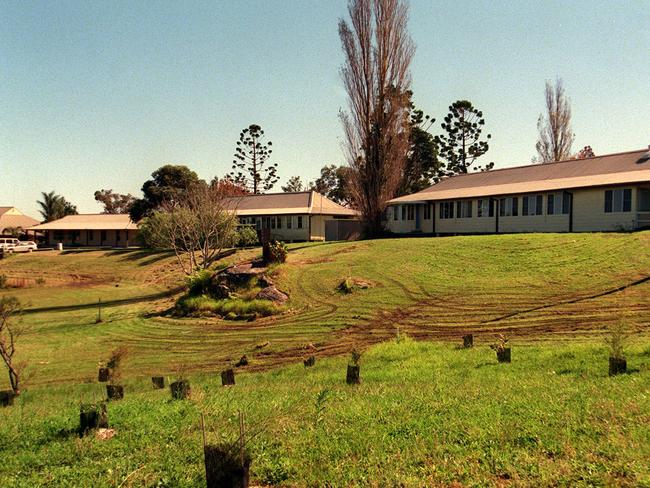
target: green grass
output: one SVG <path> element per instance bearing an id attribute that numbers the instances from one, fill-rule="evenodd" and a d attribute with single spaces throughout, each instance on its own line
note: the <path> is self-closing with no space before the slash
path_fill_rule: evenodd
<path id="1" fill-rule="evenodd" d="M 268 300 L 255 299 L 245 300 L 240 298 L 220 299 L 215 299 L 205 295 L 198 296 L 183 296 L 176 304 L 176 309 L 185 316 L 199 315 L 219 315 L 229 319 L 243 319 L 270 316 L 281 312 L 281 307 Z"/>
<path id="2" fill-rule="evenodd" d="M 18 356 L 29 363 L 30 385 L 92 381 L 96 364 L 118 345 L 127 345 L 131 351 L 124 374 L 147 376 L 157 371 L 170 372 L 180 363 L 195 371 L 212 370 L 243 354 L 257 354 L 256 343 L 271 342 L 257 360 L 261 368 L 300 360 L 305 346 L 313 343 L 329 354 L 342 354 L 394 336 L 396 327 L 416 339 L 440 339 L 457 341 L 466 332 L 494 337 L 499 331 L 528 342 L 541 340 L 572 341 L 577 337 L 597 340 L 604 327 L 625 319 L 643 335 L 650 321 L 650 281 L 617 293 L 598 295 L 650 275 L 650 232 L 628 234 L 541 234 L 400 239 L 291 246 L 288 262 L 272 268 L 273 281 L 290 296 L 285 313 L 248 322 L 235 322 L 212 318 L 174 318 L 159 313 L 171 309 L 181 292 L 174 293 L 184 282 L 171 255 L 141 251 L 50 252 L 16 256 L 0 262 L 0 273 L 13 278 L 45 278 L 45 284 L 21 289 L 0 290 L 0 296 L 15 295 L 28 307 L 44 310 L 23 316 L 31 331 L 22 336 Z M 342 280 L 350 276 L 372 284 L 345 296 L 336 289 Z M 229 257 L 228 262 L 254 257 L 260 250 L 251 250 Z M 103 301 L 102 324 L 96 324 L 98 299 Z M 0 374 L 0 388 L 6 387 L 5 378 Z"/>
<path id="3" fill-rule="evenodd" d="M 14 407 L 0 410 L 0 486 L 201 486 L 202 473 L 198 414 L 206 413 L 213 440 L 234 435 L 237 409 L 245 412 L 253 431 L 263 428 L 251 441 L 254 478 L 262 484 L 297 486 L 403 485 L 524 486 L 649 486 L 650 338 L 650 269 L 650 232 L 627 234 L 551 234 L 402 239 L 291 246 L 287 263 L 271 268 L 272 280 L 291 297 L 283 313 L 249 322 L 232 322 L 213 317 L 174 318 L 161 313 L 174 307 L 183 283 L 171 255 L 138 251 L 104 251 L 30 254 L 0 261 L 0 274 L 27 287 L 0 290 L 0 296 L 16 295 L 29 309 L 22 319 L 30 330 L 20 338 L 18 360 L 28 362 L 26 390 Z M 110 442 L 76 438 L 70 431 L 77 426 L 79 403 L 100 400 L 105 394 L 96 382 L 97 364 L 119 345 L 130 348 L 123 370 L 127 399 L 109 406 L 110 419 L 118 434 Z M 609 379 L 603 335 L 608 325 L 627 322 L 635 334 L 627 355 L 632 374 Z M 190 402 L 171 402 L 168 391 L 152 391 L 149 376 L 170 375 L 181 367 L 189 372 L 194 394 Z M 217 373 L 245 353 L 251 362 L 234 389 L 221 389 Z M 362 358 L 362 386 L 355 388 L 344 386 L 346 356 L 354 348 L 367 351 Z M 514 348 L 512 365 L 497 365 L 489 345 L 499 333 L 507 334 Z M 371 286 L 343 295 L 336 287 L 349 276 Z M 464 333 L 474 333 L 477 348 L 467 351 L 454 348 Z M 300 361 L 316 347 L 317 365 L 305 371 Z M 259 250 L 240 252 L 219 265 L 255 257 Z M 398 332 L 419 341 L 391 343 Z M 103 322 L 95 324 L 101 297 Z M 0 389 L 7 388 L 7 379 L 0 373 Z"/>
<path id="4" fill-rule="evenodd" d="M 109 422 L 117 432 L 112 440 L 79 439 L 72 431 L 78 424 L 79 403 L 102 397 L 99 385 L 54 386 L 26 392 L 15 407 L 0 412 L 1 486 L 186 486 L 204 486 L 199 415 L 205 414 L 208 442 L 232 441 L 236 438 L 238 409 L 245 414 L 253 458 L 252 475 L 257 484 L 304 486 L 432 486 L 456 484 L 464 486 L 650 486 L 650 347 L 640 344 L 632 345 L 628 357 L 632 374 L 608 378 L 605 348 L 591 345 L 513 345 L 513 364 L 497 364 L 493 352 L 483 343 L 471 350 L 458 349 L 451 345 L 408 341 L 391 341 L 369 349 L 361 359 L 362 385 L 349 387 L 344 383 L 346 357 L 318 360 L 314 368 L 292 365 L 266 373 L 238 374 L 236 387 L 221 388 L 217 373 L 191 376 L 192 400 L 172 401 L 168 390 L 153 390 L 148 380 L 134 378 L 126 382 L 126 399 L 109 404 Z"/>

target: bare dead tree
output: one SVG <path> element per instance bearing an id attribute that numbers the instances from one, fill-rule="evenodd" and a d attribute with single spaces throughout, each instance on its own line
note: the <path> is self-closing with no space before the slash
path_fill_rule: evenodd
<path id="1" fill-rule="evenodd" d="M 16 340 L 25 330 L 24 326 L 14 321 L 15 317 L 20 314 L 21 310 L 20 302 L 14 297 L 2 297 L 0 300 L 0 356 L 4 362 L 7 368 L 11 387 L 15 395 L 20 395 L 20 382 L 21 374 L 24 364 L 15 362 L 14 358 L 16 350 Z"/>
<path id="2" fill-rule="evenodd" d="M 387 201 L 396 195 L 401 179 L 409 148 L 409 90 L 411 81 L 409 68 L 415 49 L 407 30 L 408 6 L 403 0 L 350 0 L 348 7 L 350 25 L 343 18 L 339 22 L 339 34 L 346 60 L 340 71 L 349 101 L 349 111 L 340 114 L 344 129 L 346 158 L 350 169 L 350 191 L 354 206 L 361 212 L 367 236 L 372 236 L 382 232 L 382 217 Z"/>
<path id="3" fill-rule="evenodd" d="M 571 123 L 571 109 L 569 99 L 566 97 L 562 80 L 557 78 L 555 85 L 547 80 L 545 89 L 546 109 L 546 116 L 540 114 L 537 125 L 539 133 L 539 138 L 536 146 L 539 162 L 544 163 L 566 160 L 572 158 L 572 146 L 574 139 Z"/>
<path id="4" fill-rule="evenodd" d="M 174 251 L 178 262 L 184 273 L 189 275 L 200 269 L 207 269 L 218 259 L 224 248 L 232 246 L 235 240 L 237 223 L 235 214 L 236 198 L 228 198 L 218 186 L 195 185 L 182 198 L 172 204 L 164 204 L 162 212 L 155 217 L 157 240 Z"/>

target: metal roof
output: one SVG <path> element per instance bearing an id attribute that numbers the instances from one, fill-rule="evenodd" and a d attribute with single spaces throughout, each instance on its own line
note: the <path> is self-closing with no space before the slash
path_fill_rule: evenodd
<path id="1" fill-rule="evenodd" d="M 238 216 L 271 215 L 300 214 L 354 216 L 359 215 L 356 211 L 338 204 L 317 192 L 312 191 L 305 192 L 279 193 L 248 195 L 229 198 L 229 208 L 233 208 Z"/>
<path id="2" fill-rule="evenodd" d="M 47 230 L 137 230 L 138 226 L 130 218 L 128 214 L 81 214 L 66 216 L 60 219 L 31 227 L 30 230 L 44 231 Z"/>
<path id="3" fill-rule="evenodd" d="M 545 191 L 557 191 L 591 187 L 640 183 L 650 183 L 650 161 L 645 156 L 649 149 L 551 163 L 530 165 L 457 175 L 446 178 L 428 188 L 416 193 L 392 199 L 388 203 L 412 203 L 420 201 L 432 201 L 518 194 Z"/>

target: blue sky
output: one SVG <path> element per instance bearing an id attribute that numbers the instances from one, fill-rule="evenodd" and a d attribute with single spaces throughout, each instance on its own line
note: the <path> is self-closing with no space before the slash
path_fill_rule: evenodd
<path id="1" fill-rule="evenodd" d="M 323 164 L 343 163 L 338 110 L 347 106 L 338 71 L 343 59 L 337 32 L 337 18 L 346 15 L 346 0 L 244 1 L 234 2 L 4 1 L 0 7 L 0 205 L 15 205 L 34 216 L 40 191 L 56 190 L 78 206 L 81 212 L 99 212 L 92 193 L 101 187 L 139 195 L 141 185 L 157 167 L 167 163 L 186 164 L 206 179 L 229 172 L 239 131 L 253 122 L 262 125 L 272 142 L 282 181 L 295 174 L 314 180 Z M 599 154 L 645 148 L 650 141 L 650 1 L 539 1 L 529 2 L 412 0 L 410 30 L 417 49 L 412 68 L 415 104 L 441 121 L 453 100 L 468 99 L 483 111 L 492 140 L 486 161 L 495 161 L 497 167 L 528 163 L 535 154 L 536 120 L 543 107 L 544 80 L 562 77 L 572 102 L 577 149 L 588 144 Z"/>

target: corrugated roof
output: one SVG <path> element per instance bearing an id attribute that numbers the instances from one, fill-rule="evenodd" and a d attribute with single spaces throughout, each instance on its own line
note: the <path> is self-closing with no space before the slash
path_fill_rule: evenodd
<path id="1" fill-rule="evenodd" d="M 43 231 L 48 230 L 136 230 L 138 227 L 130 218 L 128 214 L 82 214 L 78 215 L 70 215 L 54 221 L 34 226 L 29 229 L 31 230 Z"/>
<path id="2" fill-rule="evenodd" d="M 544 191 L 555 191 L 600 186 L 650 182 L 650 160 L 644 159 L 649 149 L 553 163 L 537 164 L 458 175 L 447 178 L 417 193 L 392 199 L 388 203 L 402 203 L 517 194 Z"/>
<path id="3" fill-rule="evenodd" d="M 268 215 L 301 214 L 355 216 L 357 212 L 336 203 L 319 193 L 312 191 L 284 193 L 274 193 L 242 196 L 229 198 L 230 205 L 239 216 Z"/>
<path id="4" fill-rule="evenodd" d="M 23 229 L 26 229 L 39 223 L 37 220 L 25 215 L 14 207 L 8 206 L 0 206 L 0 234 L 6 229 L 19 227 Z"/>

